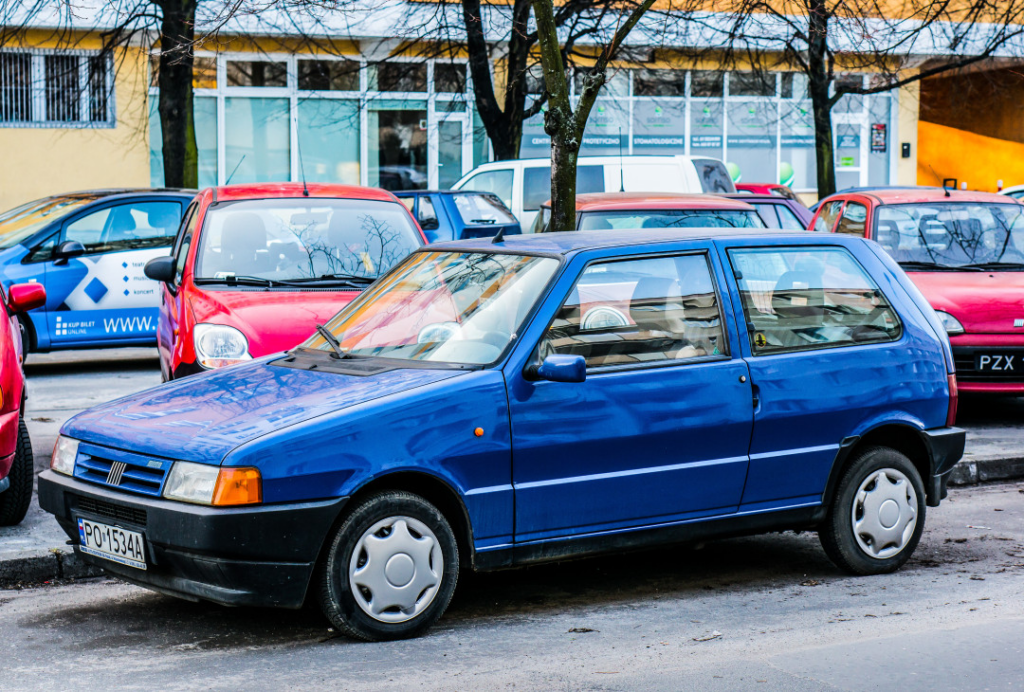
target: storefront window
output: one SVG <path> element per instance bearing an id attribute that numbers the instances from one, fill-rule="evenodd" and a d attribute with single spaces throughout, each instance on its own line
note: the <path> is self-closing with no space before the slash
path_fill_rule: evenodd
<path id="1" fill-rule="evenodd" d="M 810 100 L 781 103 L 781 143 L 778 182 L 796 190 L 816 188 L 815 132 L 811 104 Z"/>
<path id="2" fill-rule="evenodd" d="M 359 103 L 354 100 L 301 99 L 298 103 L 298 140 L 301 171 L 309 182 L 360 184 L 360 152 Z"/>
<path id="3" fill-rule="evenodd" d="M 358 61 L 342 60 L 298 60 L 297 64 L 298 74 L 298 89 L 303 90 L 336 91 L 360 91 L 360 65 Z"/>
<path id="4" fill-rule="evenodd" d="M 690 146 L 691 154 L 695 156 L 711 157 L 721 159 L 723 155 L 723 132 L 724 112 L 723 101 L 719 99 L 691 99 L 691 123 Z"/>
<path id="5" fill-rule="evenodd" d="M 198 182 L 200 188 L 217 185 L 217 99 L 213 97 L 194 97 L 193 108 L 198 155 Z M 165 183 L 163 170 L 162 131 L 158 110 L 158 99 L 153 96 L 150 100 L 150 111 L 149 115 L 150 139 L 151 187 L 163 187 Z"/>
<path id="6" fill-rule="evenodd" d="M 427 92 L 427 63 L 401 62 L 388 62 L 368 66 L 369 83 L 368 87 L 370 91 L 392 92 Z"/>
<path id="7" fill-rule="evenodd" d="M 686 104 L 683 98 L 653 97 L 635 100 L 633 111 L 633 154 L 671 155 L 685 152 Z"/>
<path id="8" fill-rule="evenodd" d="M 891 99 L 886 95 L 877 95 L 872 97 L 869 115 L 869 164 L 868 177 L 869 185 L 884 185 L 889 184 L 889 170 L 891 139 L 890 124 L 890 109 Z"/>
<path id="9" fill-rule="evenodd" d="M 466 65 L 462 64 L 455 64 L 436 62 L 434 69 L 434 91 L 438 93 L 464 93 L 466 88 Z"/>
<path id="10" fill-rule="evenodd" d="M 231 97 L 225 99 L 225 121 L 231 125 L 225 128 L 225 175 L 233 183 L 256 182 L 280 182 L 291 180 L 290 127 L 288 98 L 259 98 Z"/>
<path id="11" fill-rule="evenodd" d="M 776 177 L 773 173 L 776 167 L 776 127 L 778 120 L 778 110 L 775 102 L 767 99 L 752 99 L 743 101 L 730 101 L 728 107 L 727 168 L 734 182 L 775 182 Z"/>
<path id="12" fill-rule="evenodd" d="M 287 64 L 283 62 L 265 61 L 237 61 L 229 60 L 226 64 L 227 85 L 231 87 L 287 87 Z"/>
<path id="13" fill-rule="evenodd" d="M 734 72 L 730 74 L 729 85 L 729 96 L 752 96 L 771 97 L 775 95 L 776 89 L 776 75 L 772 72 L 757 71 L 759 72 Z"/>
<path id="14" fill-rule="evenodd" d="M 634 95 L 639 97 L 654 96 L 686 97 L 686 72 L 682 70 L 658 69 L 642 69 L 634 71 L 633 75 L 634 83 Z"/>
<path id="15" fill-rule="evenodd" d="M 427 118 L 426 103 L 422 101 L 380 100 L 369 102 L 368 125 L 368 162 L 369 184 L 393 191 L 427 188 Z"/>
<path id="16" fill-rule="evenodd" d="M 723 73 L 718 71 L 707 71 L 697 70 L 691 72 L 691 96 L 696 97 L 721 98 L 724 94 L 724 84 Z"/>

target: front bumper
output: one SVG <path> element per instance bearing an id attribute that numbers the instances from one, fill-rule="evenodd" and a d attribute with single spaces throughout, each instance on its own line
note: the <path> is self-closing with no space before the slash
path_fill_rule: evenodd
<path id="1" fill-rule="evenodd" d="M 331 528 L 348 499 L 234 508 L 213 508 L 113 491 L 46 470 L 39 475 L 38 494 L 40 507 L 53 514 L 72 541 L 79 558 L 127 581 L 168 594 L 192 600 L 206 600 L 226 605 L 270 606 L 296 608 L 303 604 L 314 566 Z M 141 570 L 79 552 L 77 520 L 79 516 L 144 533 L 147 570 Z"/>
<path id="2" fill-rule="evenodd" d="M 927 505 L 934 507 L 939 505 L 940 501 L 947 496 L 947 483 L 954 466 L 963 456 L 966 440 L 966 431 L 962 429 L 953 427 L 945 427 L 921 431 L 923 439 L 927 446 L 931 461 L 932 475 L 928 478 L 924 479 Z"/>
<path id="3" fill-rule="evenodd" d="M 1016 395 L 1024 395 L 1024 346 L 1020 345 L 1020 337 L 1016 337 L 1011 345 L 1002 345 L 989 334 L 985 340 L 975 335 L 965 335 L 956 338 L 952 346 L 955 365 L 958 390 L 962 393 L 978 393 Z M 1014 356 L 1012 369 L 982 370 L 977 369 L 978 356 L 994 354 Z M 973 337 L 968 345 L 963 337 Z"/>

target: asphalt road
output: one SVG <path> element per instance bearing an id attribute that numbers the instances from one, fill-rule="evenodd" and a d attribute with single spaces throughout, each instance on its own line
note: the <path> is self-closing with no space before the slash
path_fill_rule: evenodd
<path id="1" fill-rule="evenodd" d="M 425 638 L 400 643 L 364 644 L 337 637 L 315 610 L 293 612 L 227 608 L 181 601 L 105 579 L 0 592 L 0 690 L 221 689 L 653 690 L 852 690 L 1021 689 L 1024 676 L 1024 483 L 955 489 L 942 507 L 929 511 L 923 542 L 910 564 L 898 574 L 868 578 L 842 576 L 828 562 L 813 535 L 782 534 L 709 543 L 701 549 L 677 548 L 466 577 L 448 613 Z M 29 423 L 39 468 L 45 467 L 60 424 L 79 409 L 158 383 L 153 351 L 139 350 L 30 357 Z M 961 418 L 974 430 L 1014 430 L 1024 409 L 1019 400 L 966 402 Z M 38 512 L 26 524 L 47 528 L 52 520 Z"/>

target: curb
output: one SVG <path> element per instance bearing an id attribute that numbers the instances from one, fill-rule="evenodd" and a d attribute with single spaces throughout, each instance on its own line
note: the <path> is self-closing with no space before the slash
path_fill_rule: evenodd
<path id="1" fill-rule="evenodd" d="M 75 553 L 59 548 L 53 548 L 43 554 L 36 551 L 25 551 L 25 554 L 6 559 L 0 559 L 0 587 L 10 587 L 22 584 L 36 584 L 56 580 L 90 577 L 102 574 L 99 568 L 82 562 Z"/>
<path id="2" fill-rule="evenodd" d="M 974 485 L 986 482 L 1024 478 L 1024 457 L 994 457 L 977 459 L 971 458 L 966 458 L 955 465 L 949 480 L 949 486 L 961 486 Z"/>

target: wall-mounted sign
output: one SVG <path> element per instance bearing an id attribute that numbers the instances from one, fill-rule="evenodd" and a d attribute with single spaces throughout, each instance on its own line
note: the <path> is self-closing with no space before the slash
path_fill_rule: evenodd
<path id="1" fill-rule="evenodd" d="M 702 148 L 722 148 L 722 135 L 691 135 L 691 148 L 697 149 Z"/>
<path id="2" fill-rule="evenodd" d="M 727 139 L 728 147 L 751 148 L 774 148 L 776 144 L 776 138 L 772 135 L 730 135 Z"/>
<path id="3" fill-rule="evenodd" d="M 783 134 L 781 137 L 781 146 L 785 148 L 805 148 L 814 147 L 815 143 L 815 135 L 805 135 Z"/>
<path id="4" fill-rule="evenodd" d="M 840 168 L 849 168 L 855 166 L 855 157 L 849 156 L 841 157 L 840 156 L 838 164 Z"/>
<path id="5" fill-rule="evenodd" d="M 876 123 L 871 125 L 871 153 L 885 153 L 887 150 L 887 124 Z"/>

